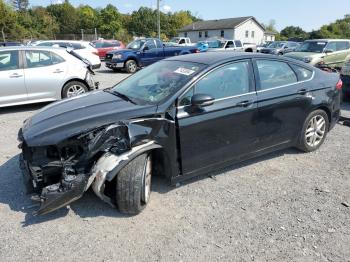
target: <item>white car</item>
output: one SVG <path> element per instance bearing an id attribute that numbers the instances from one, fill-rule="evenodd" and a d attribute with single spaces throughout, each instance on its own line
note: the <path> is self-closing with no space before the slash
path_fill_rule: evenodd
<path id="1" fill-rule="evenodd" d="M 6 47 L 0 49 L 0 107 L 59 100 L 63 98 L 76 96 L 97 88 L 97 84 L 94 82 L 92 67 L 75 56 L 73 51 L 69 52 L 61 48 L 39 47 L 32 47 L 24 46 L 22 47 Z"/>
<path id="2" fill-rule="evenodd" d="M 70 48 L 72 49 L 78 54 L 85 59 L 89 61 L 89 62 L 92 66 L 93 69 L 97 69 L 101 67 L 101 61 L 98 55 L 98 50 L 91 45 L 90 42 L 84 41 L 62 40 L 47 40 L 43 41 L 37 41 L 30 44 L 30 45 L 35 46 L 50 46 L 55 47 Z"/>

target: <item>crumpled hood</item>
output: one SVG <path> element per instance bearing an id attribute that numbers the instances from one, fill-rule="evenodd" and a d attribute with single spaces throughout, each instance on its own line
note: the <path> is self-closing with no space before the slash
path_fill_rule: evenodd
<path id="1" fill-rule="evenodd" d="M 63 100 L 49 105 L 45 107 L 25 122 L 22 131 L 24 139 L 28 146 L 44 146 L 56 144 L 68 138 L 85 132 L 92 129 L 117 122 L 123 120 L 127 120 L 153 114 L 156 112 L 156 106 L 152 105 L 135 105 L 107 92 L 101 91 L 96 91 L 85 94 L 81 96 Z"/>

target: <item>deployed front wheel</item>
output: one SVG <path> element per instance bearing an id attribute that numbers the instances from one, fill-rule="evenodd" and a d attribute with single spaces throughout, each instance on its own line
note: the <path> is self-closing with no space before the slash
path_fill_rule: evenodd
<path id="1" fill-rule="evenodd" d="M 309 115 L 305 120 L 301 135 L 300 135 L 298 148 L 305 152 L 311 152 L 317 150 L 323 143 L 326 137 L 327 133 L 329 129 L 329 122 L 328 117 L 325 111 L 321 110 L 316 110 L 309 114 Z"/>
<path id="2" fill-rule="evenodd" d="M 63 88 L 62 93 L 62 98 L 68 98 L 83 94 L 84 93 L 88 92 L 88 89 L 85 84 L 82 83 L 77 81 L 70 81 L 72 82 L 68 82 Z"/>
<path id="3" fill-rule="evenodd" d="M 128 214 L 137 214 L 141 212 L 145 207 L 149 201 L 150 197 L 151 187 L 152 163 L 150 154 L 144 154 L 137 157 L 129 163 L 121 170 L 117 176 L 116 181 L 116 200 L 117 206 L 120 212 Z"/>

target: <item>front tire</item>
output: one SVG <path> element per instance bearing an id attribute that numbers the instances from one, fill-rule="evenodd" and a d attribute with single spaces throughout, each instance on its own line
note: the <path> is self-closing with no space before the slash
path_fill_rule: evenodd
<path id="1" fill-rule="evenodd" d="M 128 60 L 125 64 L 125 69 L 127 73 L 131 73 L 132 74 L 136 72 L 138 67 L 136 61 L 134 60 Z"/>
<path id="2" fill-rule="evenodd" d="M 152 163 L 150 154 L 144 154 L 137 157 L 129 163 L 121 170 L 117 176 L 116 181 L 116 200 L 117 206 L 120 212 L 127 214 L 135 215 L 140 213 L 146 206 L 150 199 L 151 187 Z"/>
<path id="3" fill-rule="evenodd" d="M 86 85 L 81 82 L 77 81 L 71 81 L 64 85 L 64 86 L 62 90 L 62 98 L 68 98 L 83 94 L 89 91 Z"/>
<path id="4" fill-rule="evenodd" d="M 298 148 L 305 152 L 311 152 L 316 150 L 323 144 L 329 129 L 329 123 L 328 116 L 326 112 L 322 110 L 315 110 L 309 114 L 304 123 L 302 131 L 300 135 Z"/>

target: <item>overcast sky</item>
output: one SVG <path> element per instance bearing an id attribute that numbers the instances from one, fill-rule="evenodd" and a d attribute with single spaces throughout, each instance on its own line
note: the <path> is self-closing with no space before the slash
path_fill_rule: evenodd
<path id="1" fill-rule="evenodd" d="M 168 11 L 189 10 L 194 14 L 205 20 L 208 19 L 215 19 L 236 17 L 243 16 L 255 16 L 259 22 L 267 23 L 272 19 L 276 21 L 276 27 L 280 30 L 289 25 L 299 26 L 308 31 L 314 29 L 318 29 L 322 25 L 344 17 L 345 14 L 350 14 L 350 0 L 296 0 L 292 1 L 270 0 L 223 0 L 219 1 L 207 0 L 161 0 L 161 6 L 163 11 Z M 75 6 L 82 4 L 88 4 L 94 7 L 103 7 L 109 3 L 114 5 L 123 13 L 130 13 L 134 10 L 137 10 L 140 6 L 155 7 L 157 0 L 130 0 L 126 1 L 122 0 L 115 1 L 101 0 L 69 0 Z M 61 0 L 29 0 L 32 6 L 39 5 L 49 5 L 47 4 L 63 1 Z"/>

